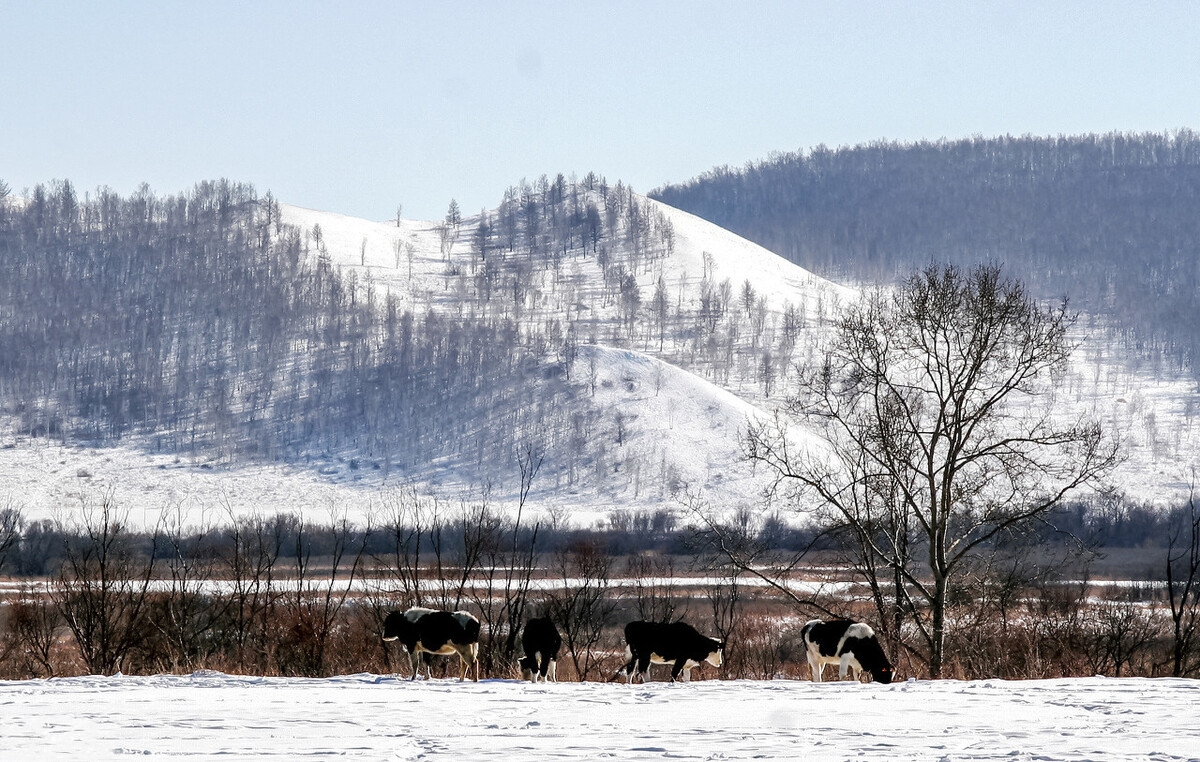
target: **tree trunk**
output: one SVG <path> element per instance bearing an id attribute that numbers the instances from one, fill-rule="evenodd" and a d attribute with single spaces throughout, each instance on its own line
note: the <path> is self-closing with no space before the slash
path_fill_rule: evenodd
<path id="1" fill-rule="evenodd" d="M 929 662 L 931 679 L 940 679 L 942 670 L 944 651 L 944 632 L 946 597 L 946 576 L 935 570 L 933 601 L 931 601 L 932 611 L 931 653 Z"/>

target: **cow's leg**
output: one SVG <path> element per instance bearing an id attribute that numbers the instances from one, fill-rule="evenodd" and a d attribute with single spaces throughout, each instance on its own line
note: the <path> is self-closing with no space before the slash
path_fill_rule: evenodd
<path id="1" fill-rule="evenodd" d="M 634 653 L 631 645 L 627 643 L 626 650 L 626 654 L 630 659 L 617 673 L 613 679 L 620 675 L 624 674 L 626 682 L 632 684 L 633 681 L 634 667 L 638 660 L 638 655 Z"/>
<path id="2" fill-rule="evenodd" d="M 410 661 L 412 669 L 412 675 L 410 679 L 414 682 L 416 680 L 419 668 L 421 656 L 420 652 L 414 649 L 414 650 L 410 652 Z"/>
<path id="3" fill-rule="evenodd" d="M 626 682 L 632 683 L 633 670 L 637 660 L 637 656 L 632 656 L 629 661 L 629 662 L 619 669 L 614 677 L 614 679 L 619 676 L 624 675 Z"/>
<path id="4" fill-rule="evenodd" d="M 686 666 L 686 658 L 681 657 L 674 662 L 671 672 L 671 682 L 676 682 Z"/>
<path id="5" fill-rule="evenodd" d="M 556 672 L 556 659 L 550 659 L 548 666 L 548 671 L 549 681 L 557 683 Z"/>
<path id="6" fill-rule="evenodd" d="M 638 659 L 637 670 L 643 684 L 647 682 L 649 666 L 651 662 L 651 658 L 649 654 L 647 654 L 643 657 Z"/>
<path id="7" fill-rule="evenodd" d="M 839 680 L 845 680 L 848 671 L 851 665 L 853 658 L 852 654 L 845 654 L 840 658 L 839 665 Z"/>
<path id="8" fill-rule="evenodd" d="M 810 653 L 808 656 L 808 662 L 810 666 L 810 672 L 812 681 L 818 683 L 822 682 L 823 665 L 819 659 L 815 659 Z"/>

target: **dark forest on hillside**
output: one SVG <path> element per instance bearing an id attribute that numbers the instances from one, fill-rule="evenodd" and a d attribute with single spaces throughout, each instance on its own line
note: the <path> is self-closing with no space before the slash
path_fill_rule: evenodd
<path id="1" fill-rule="evenodd" d="M 888 282 L 937 261 L 957 264 L 996 263 L 1047 298 L 1068 295 L 1077 309 L 1110 317 L 1136 352 L 1161 354 L 1196 374 L 1200 332 L 1200 134 L 1185 130 L 1169 134 L 1112 134 L 1063 137 L 976 138 L 907 144 L 882 142 L 859 146 L 779 154 L 741 168 L 719 167 L 691 181 L 654 190 L 652 197 L 710 220 L 834 281 Z"/>
<path id="2" fill-rule="evenodd" d="M 295 458 L 310 452 L 352 446 L 385 464 L 445 440 L 440 411 L 507 402 L 493 397 L 519 385 L 496 383 L 499 377 L 517 381 L 536 368 L 515 329 L 502 321 L 409 314 L 362 282 L 340 276 L 324 256 L 310 257 L 311 240 L 299 230 L 280 225 L 278 204 L 247 186 L 223 182 L 199 184 L 190 194 L 162 198 L 143 191 L 125 199 L 104 191 L 92 200 L 80 200 L 69 183 L 36 187 L 24 208 L 9 208 L 0 221 L 0 405 L 21 418 L 24 432 L 72 441 L 112 441 L 130 434 L 152 435 L 157 448 L 179 452 L 207 451 L 222 457 Z"/>

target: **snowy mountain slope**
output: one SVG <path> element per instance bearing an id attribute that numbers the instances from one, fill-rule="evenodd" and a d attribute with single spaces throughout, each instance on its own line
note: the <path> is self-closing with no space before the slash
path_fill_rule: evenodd
<path id="1" fill-rule="evenodd" d="M 421 308 L 451 300 L 454 295 L 446 291 L 444 277 L 445 263 L 440 251 L 440 241 L 436 222 L 411 220 L 376 222 L 334 213 L 281 204 L 281 212 L 285 223 L 297 226 L 312 240 L 314 229 L 319 226 L 322 244 L 335 265 L 347 272 L 354 271 L 361 280 L 369 279 L 395 296 L 411 308 Z"/>
<path id="2" fill-rule="evenodd" d="M 671 250 L 636 260 L 622 248 L 624 239 L 608 241 L 607 254 L 577 253 L 555 272 L 535 270 L 528 306 L 512 317 L 524 326 L 572 314 L 580 327 L 580 350 L 570 371 L 575 421 L 547 434 L 546 463 L 533 494 L 545 510 L 568 512 L 573 521 L 592 524 L 615 510 L 675 507 L 686 492 L 700 490 L 714 503 L 733 507 L 754 504 L 765 482 L 740 460 L 738 433 L 749 417 L 764 414 L 763 395 L 745 375 L 714 370 L 680 334 L 655 342 L 649 332 L 623 332 L 621 315 L 606 286 L 603 257 L 630 270 L 647 300 L 659 282 L 668 284 L 673 310 L 695 310 L 700 286 L 728 280 L 731 290 L 749 282 L 774 325 L 785 304 L 800 305 L 809 329 L 825 325 L 834 305 L 850 293 L 700 219 L 637 197 L 660 226 L 674 227 Z M 379 490 L 411 485 L 450 498 L 471 498 L 488 482 L 493 499 L 503 503 L 513 495 L 515 466 L 439 460 L 392 473 L 354 464 L 351 454 L 323 453 L 291 466 L 232 465 L 201 452 L 188 456 L 148 454 L 137 440 L 98 449 L 59 446 L 13 433 L 0 442 L 0 471 L 5 489 L 34 519 L 110 494 L 143 523 L 153 523 L 163 510 L 218 518 L 227 512 L 301 510 L 319 520 L 334 506 L 361 520 L 379 503 Z M 283 205 L 282 221 L 302 229 L 311 258 L 325 257 L 359 290 L 394 296 L 402 307 L 419 315 L 430 309 L 447 314 L 492 307 L 472 295 L 468 274 L 477 267 L 467 231 L 479 220 L 465 220 L 453 245 L 445 246 L 439 223 L 406 220 L 375 222 Z M 700 376 L 675 363 L 689 364 Z"/>
<path id="3" fill-rule="evenodd" d="M 767 482 L 740 459 L 739 433 L 749 418 L 763 413 L 751 404 L 701 378 L 637 351 L 597 346 L 581 346 L 576 372 L 589 408 L 598 412 L 579 435 L 603 442 L 598 459 L 555 467 L 572 458 L 567 441 L 547 451 L 546 476 L 534 482 L 535 509 L 567 515 L 576 525 L 590 526 L 604 522 L 613 510 L 679 507 L 687 492 L 701 490 L 711 502 L 732 508 L 754 505 Z M 380 504 L 385 492 L 408 485 L 404 477 L 385 478 L 378 472 L 353 468 L 334 459 L 304 467 L 260 466 L 229 467 L 170 455 L 148 455 L 134 447 L 67 447 L 24 439 L 0 450 L 0 477 L 9 496 L 20 496 L 27 517 L 51 518 L 57 506 L 77 507 L 82 499 L 95 502 L 109 494 L 129 510 L 132 522 L 153 526 L 164 512 L 182 510 L 190 521 L 215 520 L 256 511 L 298 510 L 317 522 L 327 519 L 332 509 L 362 523 Z M 428 490 L 447 498 L 472 498 L 472 485 L 467 475 L 437 468 L 423 475 Z M 628 472 L 621 489 L 593 490 L 588 470 Z M 574 486 L 566 480 L 572 469 L 576 470 Z M 505 474 L 493 475 L 501 489 Z"/>
<path id="4" fill-rule="evenodd" d="M 1164 362 L 1144 361 L 1132 364 L 1118 350 L 1111 331 L 1100 321 L 1083 315 L 1074 334 L 1079 346 L 1055 400 L 1064 410 L 1086 411 L 1098 418 L 1125 443 L 1126 459 L 1110 480 L 1119 493 L 1135 500 L 1164 505 L 1186 500 L 1200 462 L 1200 397 L 1188 374 Z M 651 293 L 660 275 L 677 301 L 686 301 L 706 274 L 714 283 L 729 278 L 736 293 L 747 280 L 765 301 L 774 328 L 785 305 L 801 305 L 808 319 L 796 359 L 815 351 L 837 313 L 837 306 L 857 297 L 855 291 L 820 278 L 761 247 L 700 218 L 661 203 L 643 199 L 670 221 L 674 234 L 673 252 L 636 275 L 643 294 Z M 443 274 L 447 264 L 440 254 L 435 222 L 376 223 L 285 206 L 285 220 L 309 229 L 317 223 L 326 231 L 330 256 L 344 268 L 356 268 L 415 304 L 449 303 L 454 297 Z M 742 375 L 726 378 L 700 363 L 690 370 L 714 380 L 767 415 L 776 403 Z M 585 276 L 574 299 L 595 303 L 602 276 L 582 265 Z M 670 362 L 687 366 L 686 353 L 669 347 L 659 353 L 653 341 L 630 342 Z M 413 246 L 412 281 L 408 279 L 408 248 L 398 269 L 387 259 L 397 240 Z M 451 257 L 464 258 L 467 244 L 460 240 Z M 367 268 L 359 267 L 363 239 L 367 244 Z M 780 367 L 780 384 L 787 382 L 787 367 Z"/>
<path id="5" fill-rule="evenodd" d="M 1193 711 L 1200 698 L 1200 682 L 1178 679 L 1093 678 L 1008 682 L 999 680 L 906 682 L 889 685 L 779 680 L 765 682 L 709 680 L 684 684 L 653 682 L 643 685 L 588 683 L 531 684 L 494 680 L 462 684 L 454 680 L 419 681 L 364 674 L 328 679 L 233 677 L 212 672 L 187 676 L 85 677 L 0 683 L 6 721 L 0 743 L 11 760 L 78 759 L 83 748 L 90 759 L 118 759 L 130 754 L 192 758 L 258 759 L 263 757 L 428 760 L 762 759 L 981 760 L 1195 760 L 1200 738 Z"/>
<path id="6" fill-rule="evenodd" d="M 318 224 L 332 262 L 347 271 L 354 270 L 408 302 L 419 305 L 450 302 L 456 295 L 447 288 L 447 264 L 465 262 L 470 243 L 461 232 L 448 258 L 442 255 L 437 222 L 407 220 L 378 222 L 282 204 L 283 220 L 310 233 Z M 796 303 L 827 299 L 832 305 L 854 297 L 855 291 L 821 278 L 751 242 L 698 217 L 638 195 L 637 199 L 663 214 L 672 224 L 676 238 L 672 254 L 637 276 L 642 290 L 651 290 L 660 274 L 670 287 L 699 282 L 705 272 L 705 254 L 711 257 L 714 280 L 730 278 L 737 289 L 749 280 L 760 295 L 768 296 L 768 308 L 778 312 L 785 302 Z M 593 273 L 580 298 L 588 298 L 599 290 Z M 479 220 L 471 217 L 460 226 L 466 231 Z"/>
<path id="7" fill-rule="evenodd" d="M 705 252 L 711 254 L 715 263 L 716 279 L 730 277 L 739 288 L 744 280 L 749 280 L 759 294 L 767 296 L 769 308 L 777 310 L 785 303 L 809 302 L 823 297 L 835 304 L 856 298 L 856 291 L 824 279 L 752 242 L 701 218 L 659 202 L 646 199 L 672 221 L 676 239 L 675 254 L 669 259 L 673 274 L 691 273 L 695 275 L 703 271 L 703 256 Z"/>

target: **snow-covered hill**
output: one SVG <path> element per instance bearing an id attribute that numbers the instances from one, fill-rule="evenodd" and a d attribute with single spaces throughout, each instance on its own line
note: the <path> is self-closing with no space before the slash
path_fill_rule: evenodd
<path id="1" fill-rule="evenodd" d="M 545 460 L 532 493 L 535 508 L 590 526 L 604 521 L 613 511 L 678 509 L 685 495 L 699 492 L 714 506 L 758 506 L 766 479 L 742 460 L 738 434 L 750 417 L 769 416 L 786 390 L 795 362 L 815 357 L 842 304 L 857 297 L 855 291 L 824 280 L 751 243 L 690 214 L 629 194 L 651 220 L 658 249 L 637 255 L 619 238 L 534 264 L 518 306 L 479 298 L 479 276 L 485 266 L 470 233 L 480 218 L 464 219 L 455 234 L 447 237 L 443 222 L 405 220 L 377 222 L 283 205 L 283 221 L 302 229 L 311 257 L 324 257 L 363 293 L 392 296 L 403 310 L 449 314 L 497 309 L 519 325 L 539 328 L 557 320 L 578 330 L 578 353 L 566 363 L 576 420 L 562 424 L 546 442 Z M 149 454 L 140 441 L 99 448 L 58 445 L 8 432 L 0 435 L 0 499 L 22 506 L 30 518 L 42 518 L 111 493 L 138 523 L 153 523 L 163 511 L 183 510 L 196 520 L 255 511 L 300 510 L 320 521 L 332 510 L 362 521 L 379 505 L 386 491 L 411 486 L 449 499 L 474 498 L 487 483 L 493 502 L 511 502 L 516 490 L 515 466 L 499 457 L 487 466 L 445 459 L 399 472 L 359 466 L 352 454 L 320 453 L 292 465 L 234 464 L 205 455 Z M 1167 367 L 1131 367 L 1106 344 L 1102 326 L 1080 325 L 1081 347 L 1058 392 L 1058 404 L 1094 411 L 1127 441 L 1129 458 L 1113 481 L 1134 499 L 1166 503 L 1186 496 L 1187 482 L 1200 454 L 1200 400 L 1190 382 Z M 613 283 L 614 273 L 635 283 L 637 319 L 631 323 Z M 655 328 L 652 313 L 660 291 L 674 320 L 669 329 Z M 721 302 L 719 317 L 705 299 Z M 784 356 L 782 337 L 793 331 Z"/>
<path id="2" fill-rule="evenodd" d="M 591 337 L 584 336 L 572 366 L 577 405 L 584 413 L 568 434 L 550 445 L 532 494 L 537 509 L 588 527 L 603 523 L 613 511 L 679 509 L 688 494 L 702 493 L 710 503 L 735 509 L 757 505 L 766 481 L 742 460 L 739 436 L 748 419 L 770 412 L 762 390 L 736 373 L 718 372 L 678 335 L 659 342 L 647 333 L 637 337 L 619 334 L 620 314 L 605 292 L 605 273 L 595 258 L 576 256 L 558 279 L 539 273 L 540 288 L 529 300 L 546 315 L 586 312 Z M 298 510 L 320 521 L 333 509 L 363 522 L 390 490 L 410 486 L 449 499 L 478 497 L 481 483 L 488 482 L 492 501 L 503 503 L 513 498 L 515 469 L 479 472 L 479 465 L 440 461 L 422 470 L 388 474 L 351 467 L 349 457 L 327 456 L 292 466 L 233 465 L 203 456 L 149 455 L 137 443 L 103 448 L 63 447 L 41 440 L 12 437 L 0 451 L 0 476 L 30 517 L 40 518 L 111 493 L 137 523 L 154 523 L 163 512 L 182 510 L 193 521 L 253 511 Z M 464 310 L 464 275 L 473 263 L 467 234 L 445 248 L 438 222 L 407 221 L 376 222 L 284 205 L 283 220 L 303 230 L 313 257 L 324 256 L 359 287 L 394 296 L 405 310 L 455 312 Z M 728 280 L 732 289 L 750 284 L 773 329 L 786 305 L 800 308 L 810 347 L 840 303 L 854 294 L 698 218 L 638 197 L 638 201 L 668 220 L 674 236 L 670 252 L 631 268 L 644 295 L 652 294 L 659 282 L 667 284 L 673 309 L 692 310 L 702 285 Z M 691 358 L 695 373 L 678 366 Z M 618 246 L 611 257 L 619 262 L 624 254 Z M 479 220 L 463 221 L 464 231 Z"/>
<path id="3" fill-rule="evenodd" d="M 1057 404 L 1089 411 L 1124 442 L 1126 458 L 1110 480 L 1118 493 L 1137 501 L 1166 505 L 1186 499 L 1200 461 L 1200 394 L 1184 370 L 1151 361 L 1129 362 L 1104 324 L 1084 315 L 1073 336 L 1079 346 L 1059 391 Z M 729 278 L 736 294 L 748 282 L 769 313 L 767 331 L 779 331 L 782 314 L 787 306 L 800 307 L 805 329 L 796 346 L 794 359 L 811 358 L 836 316 L 839 305 L 858 297 L 856 291 L 824 280 L 753 243 L 696 216 L 638 196 L 669 221 L 675 236 L 671 253 L 636 275 L 643 296 L 652 293 L 660 276 L 678 304 L 693 298 L 704 278 L 716 283 Z M 331 258 L 344 269 L 354 270 L 415 306 L 453 303 L 457 296 L 446 273 L 450 263 L 468 259 L 469 241 L 459 239 L 447 257 L 441 255 L 437 222 L 381 223 L 284 206 L 285 220 L 306 229 L 321 225 Z M 778 401 L 749 379 L 750 373 L 723 374 L 696 360 L 694 348 L 668 346 L 660 350 L 653 340 L 625 342 L 672 365 L 685 368 L 713 382 L 706 390 L 725 389 L 744 404 L 739 416 L 770 415 Z M 688 470 L 720 473 L 719 481 L 744 487 L 760 483 L 748 477 L 732 476 L 744 470 L 726 444 L 733 440 L 717 437 L 702 448 L 685 448 L 695 456 Z M 603 276 L 586 262 L 574 265 L 581 273 L 570 296 L 576 302 L 597 302 Z M 602 372 L 609 359 L 626 355 L 600 352 L 595 356 Z M 786 389 L 788 366 L 780 363 L 778 384 Z M 549 308 L 565 311 L 571 303 L 561 297 Z M 625 411 L 643 423 L 654 417 L 629 410 Z M 688 442 L 687 436 L 661 436 L 662 441 Z M 731 495 L 739 502 L 750 495 L 740 487 Z M 609 373 L 615 377 L 625 372 L 615 366 Z M 713 497 L 723 500 L 729 497 L 719 490 Z"/>
<path id="4" fill-rule="evenodd" d="M 1001 680 L 909 682 L 892 684 L 726 681 L 634 685 L 595 683 L 533 684 L 494 680 L 463 684 L 442 680 L 416 682 L 366 674 L 322 680 L 244 677 L 202 673 L 189 676 L 87 677 L 0 683 L 5 718 L 0 743 L 8 760 L 117 759 L 132 755 L 194 759 L 326 758 L 421 760 L 734 760 L 845 760 L 1192 760 L 1200 747 L 1200 730 L 1195 721 L 1200 682 L 1180 679 L 1074 679 L 1009 682 Z"/>

